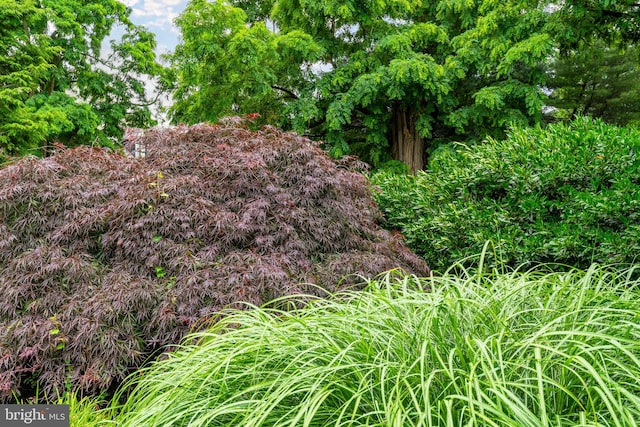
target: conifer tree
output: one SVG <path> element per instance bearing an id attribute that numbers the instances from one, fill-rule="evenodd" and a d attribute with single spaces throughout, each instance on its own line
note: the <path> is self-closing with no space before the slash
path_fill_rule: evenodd
<path id="1" fill-rule="evenodd" d="M 626 125 L 630 123 L 640 123 L 640 70 L 638 52 L 636 48 L 632 46 L 624 50 L 608 47 L 601 41 L 591 46 L 585 47 L 558 58 L 552 64 L 551 71 L 553 76 L 548 87 L 554 89 L 549 104 L 559 109 L 554 114 L 556 118 L 573 118 L 580 114 L 600 118 L 607 122 L 618 125 Z"/>

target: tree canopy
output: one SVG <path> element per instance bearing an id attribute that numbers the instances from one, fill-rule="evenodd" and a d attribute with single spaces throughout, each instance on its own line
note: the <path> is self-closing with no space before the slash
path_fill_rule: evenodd
<path id="1" fill-rule="evenodd" d="M 601 40 L 609 44 L 622 42 L 624 44 L 640 42 L 640 5 L 637 0 L 564 0 L 560 2 L 549 2 L 549 10 L 554 12 L 552 21 L 553 27 L 549 29 L 553 34 L 562 50 L 571 50 L 576 48 L 586 41 L 597 39 Z"/>
<path id="2" fill-rule="evenodd" d="M 544 96 L 540 88 L 545 74 L 540 65 L 552 51 L 551 37 L 543 31 L 547 13 L 537 1 L 520 0 L 498 1 L 441 0 L 432 2 L 409 0 L 391 0 L 371 2 L 280 0 L 265 2 L 246 0 L 229 2 L 193 0 L 176 22 L 182 33 L 182 42 L 170 58 L 176 84 L 172 120 L 193 123 L 230 114 L 260 113 L 262 121 L 324 138 L 337 156 L 353 151 L 376 165 L 393 157 L 405 162 L 414 170 L 424 167 L 425 142 L 453 138 L 469 138 L 500 134 L 509 124 L 528 124 L 538 119 Z"/>
<path id="3" fill-rule="evenodd" d="M 640 72 L 638 50 L 633 46 L 623 49 L 608 46 L 599 41 L 590 46 L 586 46 L 555 58 L 551 65 L 552 78 L 548 86 L 554 90 L 549 103 L 556 108 L 555 118 L 574 118 L 578 115 L 586 115 L 603 119 L 607 122 L 619 125 L 636 124 L 640 123 Z"/>
<path id="4" fill-rule="evenodd" d="M 621 125 L 636 122 L 640 116 L 640 87 L 637 83 L 640 71 L 637 44 L 640 39 L 640 15 L 637 0 L 600 0 L 590 1 L 568 0 L 558 4 L 551 4 L 547 31 L 553 34 L 557 48 L 549 64 L 549 86 L 553 91 L 549 104 L 559 110 L 554 113 L 554 119 L 571 118 L 584 114 L 602 119 L 610 123 Z"/>
<path id="5" fill-rule="evenodd" d="M 70 145 L 89 143 L 107 144 L 110 140 L 120 138 L 125 126 L 147 126 L 153 123 L 149 109 L 150 101 L 145 91 L 145 82 L 159 76 L 160 68 L 155 59 L 155 42 L 153 34 L 141 27 L 135 26 L 129 19 L 130 10 L 123 3 L 113 0 L 100 0 L 89 2 L 77 0 L 0 0 L 0 82 L 0 156 L 39 151 L 57 141 Z M 104 49 L 107 38 L 112 32 L 122 34 L 119 40 L 110 40 L 109 49 Z"/>
<path id="6" fill-rule="evenodd" d="M 503 136 L 506 128 L 538 122 L 546 99 L 544 88 L 554 76 L 555 99 L 569 102 L 582 83 L 566 74 L 576 61 L 600 75 L 614 61 L 625 76 L 635 73 L 629 54 L 640 37 L 637 5 L 634 0 L 554 1 L 544 0 L 440 0 L 429 2 L 414 0 L 379 0 L 375 2 L 288 0 L 192 0 L 176 21 L 183 39 L 168 59 L 171 65 L 163 85 L 173 93 L 172 120 L 177 123 L 215 122 L 222 116 L 258 113 L 257 124 L 271 124 L 324 140 L 335 156 L 354 152 L 377 166 L 391 159 L 404 161 L 413 170 L 422 169 L 430 152 L 442 142 Z M 152 123 L 145 83 L 164 72 L 154 59 L 154 35 L 129 21 L 130 8 L 115 0 L 100 0 L 87 4 L 78 0 L 0 0 L 0 46 L 6 53 L 0 60 L 0 155 L 33 152 L 58 140 L 68 145 L 109 142 L 119 138 L 125 126 L 146 127 Z M 607 98 L 619 99 L 618 108 L 604 107 L 615 115 L 629 107 L 628 97 L 636 95 L 622 84 L 600 91 Z M 590 112 L 589 105 L 573 100 L 577 111 Z M 626 56 L 613 58 L 618 47 L 628 48 Z M 106 45 L 110 34 L 122 36 Z M 602 46 L 606 53 L 591 51 Z M 547 59 L 555 57 L 551 69 Z"/>

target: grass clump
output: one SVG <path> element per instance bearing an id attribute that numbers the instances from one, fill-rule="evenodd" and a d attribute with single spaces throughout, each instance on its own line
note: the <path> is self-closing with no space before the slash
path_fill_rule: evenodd
<path id="1" fill-rule="evenodd" d="M 191 335 L 180 349 L 138 373 L 120 393 L 130 393 L 117 418 L 118 426 L 519 426 L 635 426 L 640 414 L 640 301 L 633 275 L 595 267 L 588 270 L 554 274 L 540 270 L 523 273 L 448 275 L 423 279 L 391 273 L 370 282 L 364 292 L 343 292 L 328 300 L 316 300 L 293 312 L 261 308 L 248 311 L 231 311 L 209 331 Z"/>
<path id="2" fill-rule="evenodd" d="M 110 423 L 108 411 L 102 409 L 108 404 L 107 400 L 100 396 L 80 396 L 77 392 L 67 391 L 58 397 L 57 401 L 52 403 L 69 405 L 70 411 L 70 416 L 69 421 L 70 427 L 89 427 L 101 425 L 106 425 Z"/>
<path id="3" fill-rule="evenodd" d="M 370 178 L 378 190 L 375 196 L 390 228 L 399 230 L 406 238 L 411 249 L 428 261 L 432 268 L 441 270 L 462 259 L 480 252 L 488 239 L 493 241 L 501 258 L 488 261 L 513 267 L 525 264 L 553 263 L 564 264 L 584 269 L 594 262 L 627 264 L 636 262 L 640 255 L 640 158 L 640 130 L 633 128 L 621 128 L 587 118 L 579 118 L 570 123 L 551 125 L 545 128 L 516 128 L 502 141 L 490 139 L 481 145 L 448 147 L 433 155 L 427 171 L 414 176 L 398 175 L 386 172 L 376 174 Z"/>
<path id="4" fill-rule="evenodd" d="M 16 400 L 16 404 L 23 405 L 45 405 L 49 404 L 58 405 L 69 405 L 69 417 L 68 421 L 70 427 L 92 427 L 101 425 L 114 424 L 110 416 L 112 413 L 108 410 L 109 401 L 104 395 L 92 396 L 82 396 L 78 391 L 67 389 L 53 398 L 41 400 L 38 395 L 36 395 L 25 400 L 21 399 Z"/>

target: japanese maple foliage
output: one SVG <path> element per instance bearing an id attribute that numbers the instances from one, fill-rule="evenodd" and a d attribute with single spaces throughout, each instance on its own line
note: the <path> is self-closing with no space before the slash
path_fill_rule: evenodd
<path id="1" fill-rule="evenodd" d="M 267 127 L 255 132 L 228 121 L 226 125 L 202 125 L 152 129 L 137 135 L 136 142 L 145 148 L 146 158 L 131 158 L 99 148 L 59 149 L 55 155 L 44 159 L 26 158 L 0 169 L 0 391 L 5 398 L 24 391 L 25 384 L 37 381 L 42 392 L 51 393 L 68 385 L 92 392 L 114 385 L 158 350 L 177 343 L 189 331 L 208 323 L 221 308 L 246 302 L 258 306 L 279 297 L 303 292 L 316 294 L 358 281 L 356 275 L 370 276 L 397 267 L 418 275 L 428 275 L 428 267 L 405 247 L 401 240 L 378 227 L 380 215 L 363 176 L 333 162 L 317 145 L 304 137 Z"/>

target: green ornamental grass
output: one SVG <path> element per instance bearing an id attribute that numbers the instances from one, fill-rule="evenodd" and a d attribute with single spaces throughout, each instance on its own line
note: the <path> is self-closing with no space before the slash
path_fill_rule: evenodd
<path id="1" fill-rule="evenodd" d="M 417 426 L 533 426 L 637 426 L 640 420 L 640 300 L 634 272 L 595 267 L 562 273 L 538 269 L 526 272 L 449 274 L 423 279 L 392 272 L 368 283 L 364 291 L 340 293 L 326 300 L 297 298 L 278 302 L 304 304 L 293 311 L 266 308 L 229 312 L 207 332 L 193 334 L 179 350 L 136 374 L 119 394 L 118 426 Z"/>
<path id="2" fill-rule="evenodd" d="M 104 425 L 109 422 L 108 417 L 108 411 L 99 409 L 108 403 L 103 396 L 80 396 L 77 392 L 67 391 L 61 395 L 52 403 L 59 404 L 69 405 L 70 413 L 69 423 L 70 427 L 91 427 L 100 425 Z"/>

